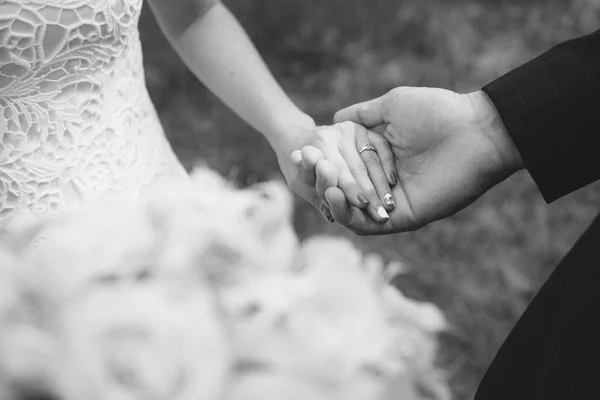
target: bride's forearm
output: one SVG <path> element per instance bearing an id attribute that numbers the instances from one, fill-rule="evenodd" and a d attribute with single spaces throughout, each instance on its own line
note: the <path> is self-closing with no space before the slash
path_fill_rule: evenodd
<path id="1" fill-rule="evenodd" d="M 276 147 L 287 139 L 286 135 L 300 127 L 310 128 L 314 123 L 312 119 L 296 107 L 275 80 L 243 29 L 225 6 L 217 2 L 207 10 L 190 10 L 197 16 L 187 27 L 171 28 L 166 25 L 175 23 L 175 19 L 167 20 L 157 15 L 163 29 L 171 42 L 187 65 L 204 84 L 242 118 L 259 131 Z M 179 0 L 188 3 L 193 0 Z M 170 6 L 177 6 L 176 0 Z M 157 2 L 166 0 L 152 0 Z M 183 17 L 178 21 L 184 21 Z"/>

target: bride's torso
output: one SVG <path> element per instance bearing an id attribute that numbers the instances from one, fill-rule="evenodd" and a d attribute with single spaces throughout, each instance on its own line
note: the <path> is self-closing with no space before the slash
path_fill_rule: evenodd
<path id="1" fill-rule="evenodd" d="M 67 209 L 83 202 L 100 200 L 111 195 L 135 190 L 166 174 L 185 174 L 166 140 L 145 86 L 140 40 L 137 26 L 143 0 L 0 0 L 0 223 L 19 212 L 42 214 Z"/>

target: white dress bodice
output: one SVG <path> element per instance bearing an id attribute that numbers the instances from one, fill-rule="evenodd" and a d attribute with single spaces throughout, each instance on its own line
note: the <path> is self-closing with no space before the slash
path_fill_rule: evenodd
<path id="1" fill-rule="evenodd" d="M 0 223 L 20 212 L 40 214 L 65 210 L 83 202 L 101 200 L 113 195 L 137 190 L 161 176 L 169 174 L 184 175 L 185 171 L 175 156 L 165 136 L 146 88 L 138 28 L 142 0 L 0 0 Z"/>

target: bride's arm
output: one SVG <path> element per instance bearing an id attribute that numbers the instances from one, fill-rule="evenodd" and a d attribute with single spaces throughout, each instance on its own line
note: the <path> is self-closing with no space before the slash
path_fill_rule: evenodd
<path id="1" fill-rule="evenodd" d="M 187 65 L 205 85 L 241 117 L 266 137 L 275 151 L 282 171 L 290 187 L 298 194 L 310 202 L 330 220 L 331 216 L 314 187 L 315 171 L 306 171 L 301 180 L 299 168 L 290 161 L 290 153 L 314 142 L 318 136 L 313 119 L 299 109 L 284 92 L 273 77 L 243 29 L 227 8 L 217 0 L 148 0 L 164 33 Z M 349 171 L 345 171 L 349 190 L 348 200 L 357 207 L 366 208 L 365 202 L 360 200 L 360 192 L 366 189 L 368 198 L 373 198 L 373 204 L 380 203 L 376 196 L 386 188 L 375 191 L 368 180 L 360 188 Z M 344 164 L 340 168 L 347 169 Z"/>
<path id="2" fill-rule="evenodd" d="M 313 134 L 314 120 L 299 109 L 284 92 L 271 74 L 245 32 L 235 18 L 225 6 L 216 0 L 148 0 L 164 33 L 187 65 L 206 86 L 248 123 L 264 135 L 278 153 L 288 153 L 277 155 L 287 157 L 291 151 L 302 146 L 304 140 Z"/>

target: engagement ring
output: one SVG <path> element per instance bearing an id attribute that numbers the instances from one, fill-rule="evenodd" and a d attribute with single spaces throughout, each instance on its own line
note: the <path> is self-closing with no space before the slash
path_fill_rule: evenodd
<path id="1" fill-rule="evenodd" d="M 371 144 L 369 143 L 365 143 L 361 148 L 358 153 L 359 155 L 363 152 L 369 150 L 374 151 L 376 154 L 377 152 L 377 151 L 375 147 Z"/>

